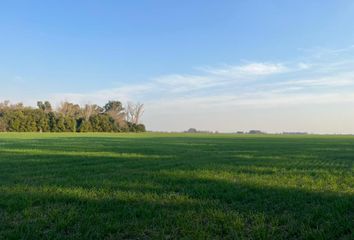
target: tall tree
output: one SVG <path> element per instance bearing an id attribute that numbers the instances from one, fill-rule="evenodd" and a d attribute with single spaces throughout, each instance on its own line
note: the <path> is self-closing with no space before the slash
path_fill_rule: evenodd
<path id="1" fill-rule="evenodd" d="M 114 121 L 118 124 L 119 129 L 120 128 L 125 128 L 127 127 L 125 119 L 125 114 L 126 116 L 125 110 L 121 102 L 119 101 L 109 101 L 104 107 L 105 113 L 115 120 Z"/>
<path id="2" fill-rule="evenodd" d="M 45 112 L 48 113 L 53 111 L 51 103 L 49 101 L 45 101 L 44 104 L 45 108 Z"/>
<path id="3" fill-rule="evenodd" d="M 58 110 L 58 112 L 62 114 L 65 117 L 72 117 L 76 118 L 80 116 L 81 110 L 79 105 L 78 104 L 74 104 L 69 102 L 62 102 L 59 107 Z"/>
<path id="4" fill-rule="evenodd" d="M 37 107 L 41 110 L 47 113 L 52 112 L 52 107 L 49 101 L 45 101 L 44 104 L 42 101 L 38 101 L 37 103 Z"/>
<path id="5" fill-rule="evenodd" d="M 135 124 L 139 124 L 141 118 L 144 112 L 144 105 L 138 102 L 139 103 L 136 103 L 128 102 L 126 110 L 126 113 L 127 121 L 132 123 Z"/>
<path id="6" fill-rule="evenodd" d="M 40 110 L 45 111 L 45 105 L 42 101 L 38 101 L 37 104 L 37 106 Z"/>
<path id="7" fill-rule="evenodd" d="M 89 120 L 91 116 L 96 115 L 97 115 L 103 112 L 103 108 L 95 104 L 91 105 L 90 104 L 86 104 L 81 110 L 81 114 L 82 118 L 86 120 L 87 121 Z"/>

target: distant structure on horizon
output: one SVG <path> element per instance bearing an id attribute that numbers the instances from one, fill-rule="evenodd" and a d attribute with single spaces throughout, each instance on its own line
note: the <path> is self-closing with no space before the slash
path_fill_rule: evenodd
<path id="1" fill-rule="evenodd" d="M 251 130 L 247 133 L 250 134 L 266 134 L 266 133 L 260 130 Z"/>
<path id="2" fill-rule="evenodd" d="M 203 130 L 198 130 L 195 128 L 190 128 L 186 131 L 183 132 L 186 133 L 204 133 L 208 134 L 213 133 L 217 134 L 219 132 L 215 131 L 216 132 Z"/>
<path id="3" fill-rule="evenodd" d="M 284 132 L 281 134 L 288 135 L 306 135 L 309 133 L 305 132 Z"/>

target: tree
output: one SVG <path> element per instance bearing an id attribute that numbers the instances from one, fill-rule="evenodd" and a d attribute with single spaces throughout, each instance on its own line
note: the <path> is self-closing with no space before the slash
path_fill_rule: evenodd
<path id="1" fill-rule="evenodd" d="M 7 125 L 5 121 L 3 120 L 5 119 L 0 118 L 0 132 L 6 132 L 7 130 Z"/>
<path id="2" fill-rule="evenodd" d="M 187 133 L 197 133 L 198 132 L 197 129 L 193 128 L 189 128 L 191 129 L 188 129 Z"/>
<path id="3" fill-rule="evenodd" d="M 42 101 L 38 101 L 37 104 L 37 106 L 40 110 L 45 111 L 45 105 Z"/>
<path id="4" fill-rule="evenodd" d="M 58 132 L 59 130 L 57 126 L 57 121 L 56 116 L 54 112 L 50 112 L 49 114 L 48 112 L 48 118 L 49 128 L 50 132 Z"/>
<path id="5" fill-rule="evenodd" d="M 50 102 L 49 101 L 45 101 L 44 106 L 45 104 L 45 112 L 48 113 L 53 111 L 52 108 L 52 106 Z"/>
<path id="6" fill-rule="evenodd" d="M 250 129 L 249 134 L 265 134 L 260 130 L 251 130 Z"/>
<path id="7" fill-rule="evenodd" d="M 64 118 L 65 131 L 68 132 L 76 132 L 76 125 L 77 123 L 75 119 L 71 117 L 67 117 L 69 116 L 65 117 Z"/>
<path id="8" fill-rule="evenodd" d="M 131 132 L 144 132 L 146 131 L 145 126 L 146 125 L 140 124 L 135 124 L 130 122 L 126 123 L 128 124 L 128 131 Z"/>
<path id="9" fill-rule="evenodd" d="M 80 116 L 81 110 L 79 105 L 67 102 L 62 102 L 59 107 L 57 111 L 65 117 L 79 118 Z"/>
<path id="10" fill-rule="evenodd" d="M 135 124 L 139 124 L 140 119 L 144 112 L 144 105 L 140 103 L 137 103 L 135 104 L 131 102 L 128 102 L 127 106 L 126 117 L 127 117 L 127 121 L 132 123 Z"/>
<path id="11" fill-rule="evenodd" d="M 144 124 L 137 124 L 137 128 L 136 126 L 137 132 L 146 132 L 146 129 Z"/>
<path id="12" fill-rule="evenodd" d="M 126 116 L 125 110 L 123 107 L 122 103 L 119 101 L 109 101 L 104 107 L 104 112 L 112 118 L 114 119 L 114 120 L 117 124 L 118 128 L 126 128 L 127 126 L 125 119 L 125 114 Z"/>
<path id="13" fill-rule="evenodd" d="M 49 114 L 45 113 L 45 112 L 38 110 L 37 111 L 35 115 L 36 122 L 37 128 L 38 131 L 43 132 L 49 132 L 50 130 Z"/>
<path id="14" fill-rule="evenodd" d="M 24 125 L 26 121 L 25 116 L 22 111 L 23 110 L 14 109 L 10 109 L 12 110 L 7 110 L 4 115 L 4 117 L 3 117 L 8 127 L 9 132 L 10 131 L 17 132 L 23 132 L 24 130 L 23 125 Z"/>
<path id="15" fill-rule="evenodd" d="M 81 119 L 78 124 L 78 132 L 92 132 L 93 130 L 92 126 L 90 122 L 90 121 L 83 119 Z"/>
<path id="16" fill-rule="evenodd" d="M 60 114 L 57 116 L 56 123 L 57 131 L 60 132 L 64 132 L 66 131 L 65 120 L 64 116 Z"/>
<path id="17" fill-rule="evenodd" d="M 105 112 L 108 112 L 113 111 L 119 113 L 123 112 L 124 110 L 124 109 L 121 102 L 119 101 L 109 101 L 109 102 L 105 104 L 104 108 Z"/>
<path id="18" fill-rule="evenodd" d="M 81 109 L 81 116 L 87 121 L 89 120 L 91 116 L 100 114 L 101 113 L 104 111 L 103 108 L 95 104 L 92 105 L 86 104 L 84 108 Z"/>
<path id="19" fill-rule="evenodd" d="M 21 131 L 26 132 L 36 132 L 38 131 L 37 126 L 36 119 L 37 115 L 34 110 L 30 109 L 26 109 L 22 111 L 23 115 L 24 115 L 24 119 L 21 123 Z"/>

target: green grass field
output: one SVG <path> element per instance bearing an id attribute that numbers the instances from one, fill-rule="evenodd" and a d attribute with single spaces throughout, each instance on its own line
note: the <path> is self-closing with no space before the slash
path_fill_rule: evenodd
<path id="1" fill-rule="evenodd" d="M 239 135 L 135 134 L 5 134 L 0 134 L 0 239 L 354 239 L 354 178 L 353 174 L 354 152 L 354 137 L 336 136 L 281 136 L 265 135 L 261 136 Z"/>

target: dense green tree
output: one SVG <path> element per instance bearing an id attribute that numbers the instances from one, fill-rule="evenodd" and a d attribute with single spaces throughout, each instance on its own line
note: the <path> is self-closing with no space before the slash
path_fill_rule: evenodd
<path id="1" fill-rule="evenodd" d="M 122 103 L 119 101 L 109 101 L 106 105 L 105 103 L 104 110 L 105 112 L 109 112 L 112 111 L 120 113 L 120 112 L 124 111 L 124 109 Z"/>
<path id="2" fill-rule="evenodd" d="M 57 121 L 55 113 L 51 112 L 49 113 L 48 114 L 48 119 L 49 129 L 51 132 L 55 132 L 59 131 L 57 125 Z"/>
<path id="3" fill-rule="evenodd" d="M 137 124 L 136 127 L 137 132 L 146 132 L 146 129 L 144 124 Z"/>
<path id="4" fill-rule="evenodd" d="M 128 131 L 131 132 L 145 132 L 146 130 L 145 131 L 145 126 L 142 124 L 137 124 L 129 122 L 128 125 Z"/>
<path id="5" fill-rule="evenodd" d="M 64 116 L 60 114 L 57 116 L 56 123 L 56 127 L 58 132 L 64 132 L 66 131 L 65 120 Z"/>
<path id="6" fill-rule="evenodd" d="M 7 125 L 4 119 L 0 117 L 0 132 L 6 132 L 7 130 Z"/>
<path id="7" fill-rule="evenodd" d="M 68 132 L 76 132 L 76 123 L 77 125 L 76 119 L 69 117 L 64 117 L 65 131 Z"/>
<path id="8" fill-rule="evenodd" d="M 95 132 L 113 132 L 115 129 L 114 123 L 114 119 L 109 116 L 110 115 L 104 114 L 99 114 L 101 115 L 97 115 L 90 117 L 90 122 L 92 127 L 92 131 Z"/>
<path id="9" fill-rule="evenodd" d="M 78 127 L 77 131 L 80 132 L 92 132 L 93 130 L 91 123 L 89 120 L 81 119 L 80 119 L 78 123 Z"/>
<path id="10" fill-rule="evenodd" d="M 35 112 L 35 116 L 36 122 L 37 131 L 42 132 L 49 132 L 50 130 L 49 118 L 49 114 L 46 113 L 40 110 L 36 110 Z"/>
<path id="11" fill-rule="evenodd" d="M 22 111 L 20 110 L 14 109 L 16 110 L 10 111 L 11 110 L 6 111 L 5 116 L 6 121 L 7 119 L 7 123 L 9 130 L 9 131 L 20 132 L 24 131 L 21 125 L 23 125 L 25 121 L 25 117 Z"/>

